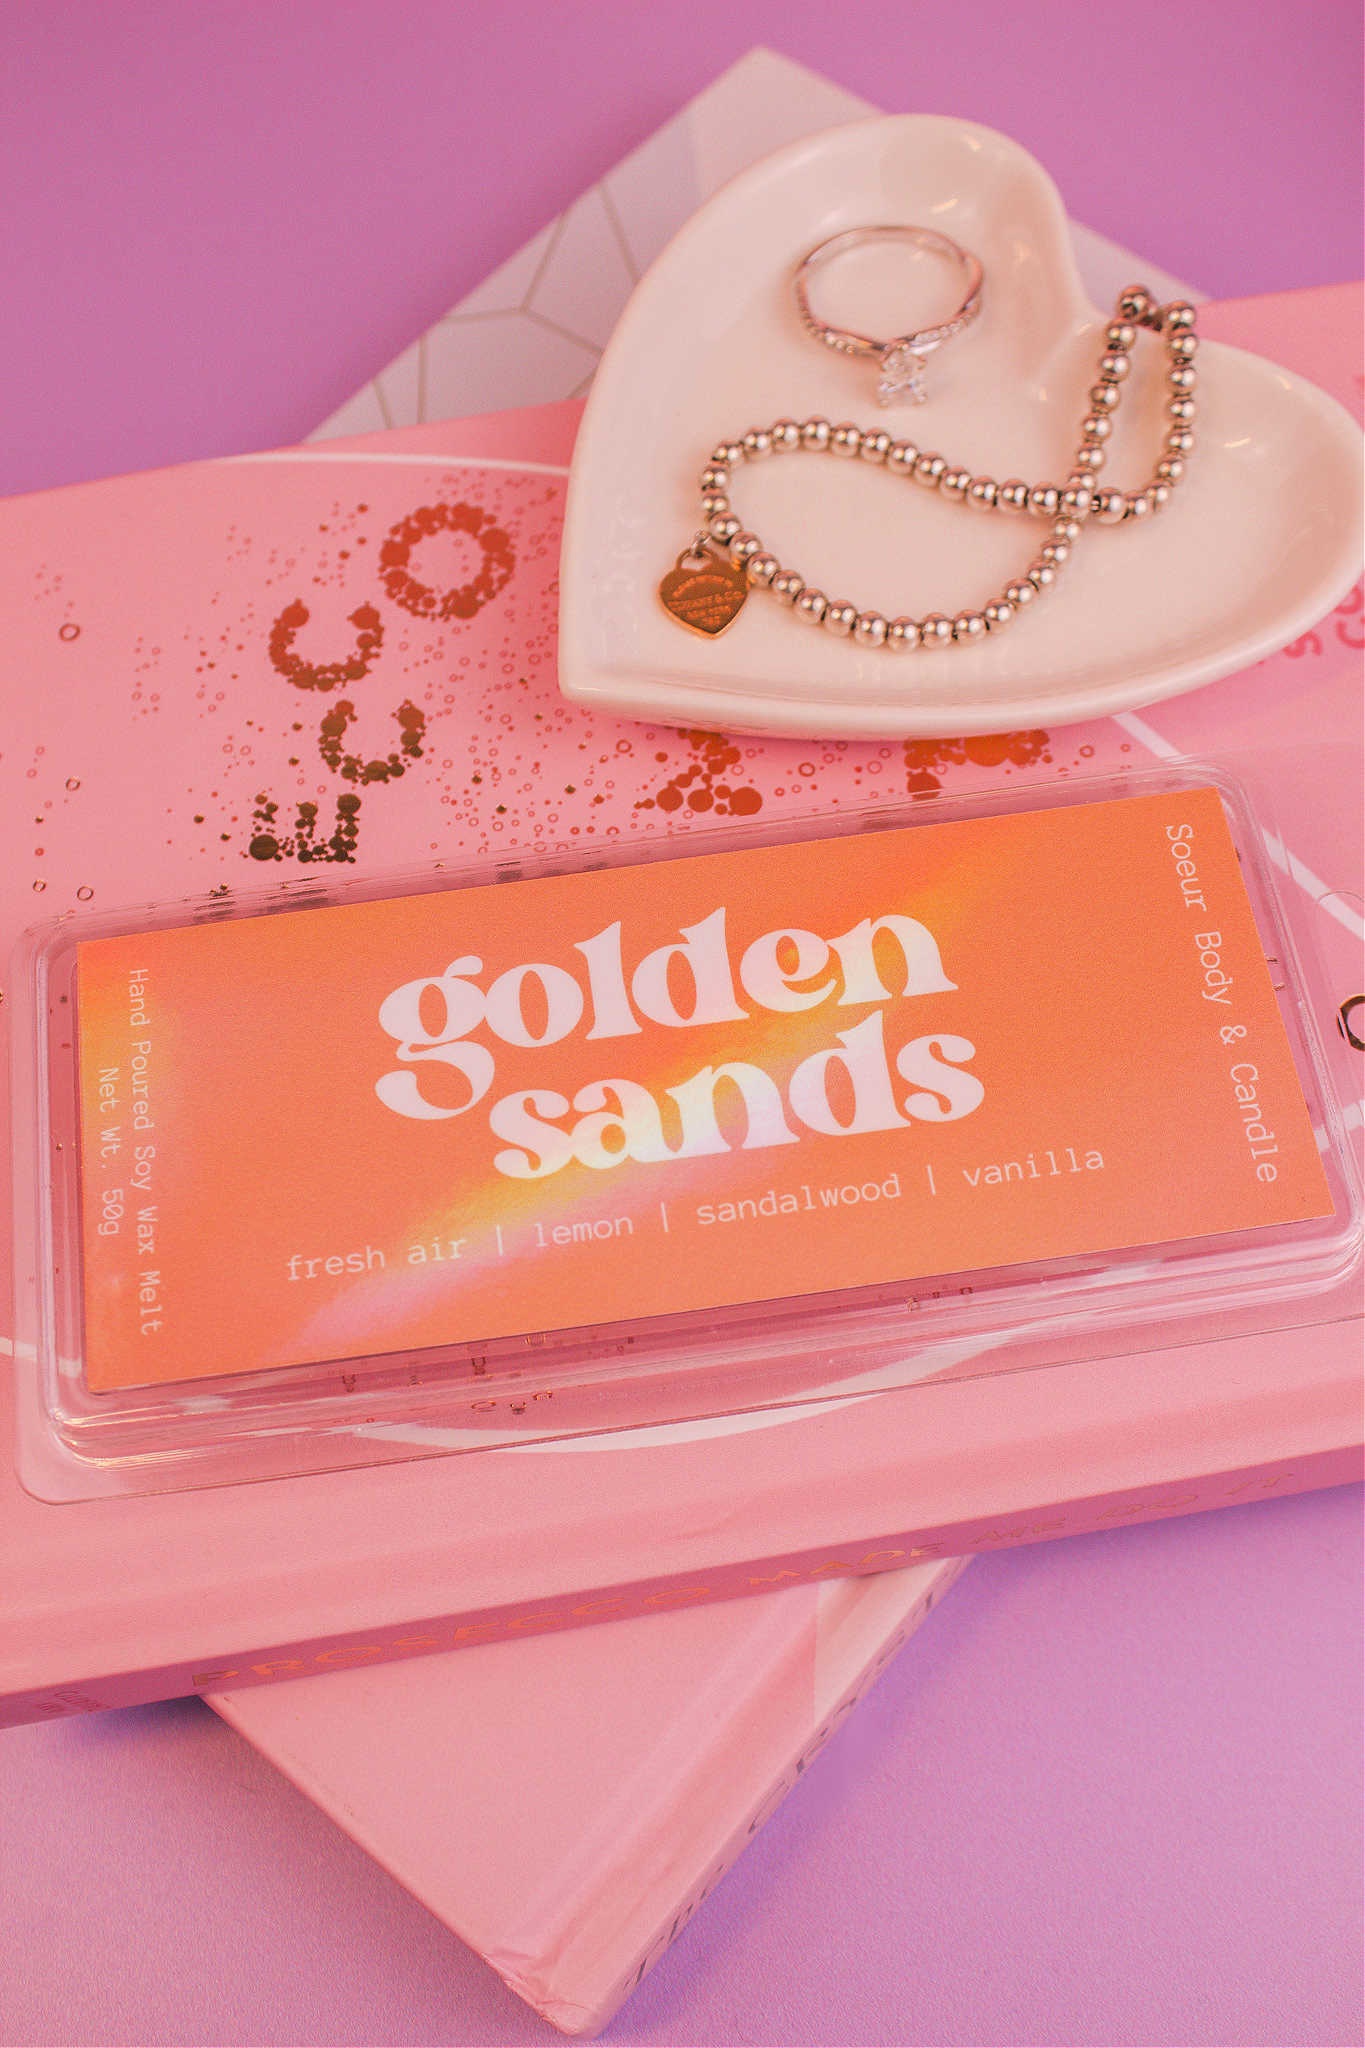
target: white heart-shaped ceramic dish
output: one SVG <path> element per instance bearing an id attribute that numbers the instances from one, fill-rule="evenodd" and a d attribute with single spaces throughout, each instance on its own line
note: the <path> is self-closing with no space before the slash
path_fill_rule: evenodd
<path id="1" fill-rule="evenodd" d="M 1181 485 L 1160 517 L 1085 533 L 1056 590 L 985 643 L 898 655 L 833 638 L 756 590 L 724 637 L 704 642 L 664 612 L 656 590 L 699 524 L 698 477 L 714 445 L 786 416 L 881 426 L 980 474 L 1053 482 L 1068 474 L 1110 310 L 1088 305 L 1076 273 L 1060 197 L 1040 165 L 1004 136 L 958 120 L 908 115 L 857 122 L 784 148 L 735 180 L 692 217 L 638 285 L 602 359 L 579 435 L 569 489 L 561 575 L 560 680 L 567 696 L 612 713 L 729 730 L 872 737 L 953 735 L 1080 720 L 1182 693 L 1275 651 L 1328 612 L 1357 575 L 1361 552 L 1361 442 L 1353 420 L 1324 393 L 1267 361 L 1213 342 L 1200 347 L 1195 450 Z M 979 608 L 1025 568 L 1047 535 L 1037 520 L 977 511 L 866 463 L 798 452 L 743 466 L 731 485 L 735 511 L 783 563 L 829 594 L 890 616 Z M 928 360 L 926 404 L 880 410 L 873 366 L 823 348 L 802 330 L 790 287 L 796 263 L 815 245 L 847 228 L 893 221 L 935 228 L 980 257 L 985 279 L 981 317 Z M 1165 356 L 1159 340 L 1141 335 L 1103 482 L 1134 488 L 1149 478 L 1165 437 Z M 829 278 L 850 300 L 833 314 L 871 332 L 871 301 L 891 278 Z M 951 275 L 926 257 L 894 280 L 899 293 L 952 289 Z M 887 333 L 942 315 L 902 300 Z"/>

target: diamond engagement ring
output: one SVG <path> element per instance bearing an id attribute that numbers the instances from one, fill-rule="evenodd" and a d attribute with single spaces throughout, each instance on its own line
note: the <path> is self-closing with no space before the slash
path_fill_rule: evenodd
<path id="1" fill-rule="evenodd" d="M 824 345 L 850 356 L 874 359 L 878 366 L 877 398 L 883 407 L 905 401 L 921 403 L 925 400 L 924 365 L 927 357 L 970 325 L 980 311 L 983 273 L 979 259 L 946 236 L 932 229 L 908 225 L 878 225 L 846 230 L 819 244 L 805 256 L 795 271 L 793 286 L 800 316 L 807 331 Z M 953 313 L 943 321 L 886 341 L 831 325 L 810 305 L 809 285 L 814 274 L 850 251 L 879 241 L 898 241 L 947 259 L 965 281 L 965 295 Z"/>

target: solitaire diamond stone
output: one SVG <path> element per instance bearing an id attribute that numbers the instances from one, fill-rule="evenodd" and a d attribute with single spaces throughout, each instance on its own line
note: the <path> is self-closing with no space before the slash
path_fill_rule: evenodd
<path id="1" fill-rule="evenodd" d="M 880 373 L 877 385 L 877 401 L 884 407 L 903 402 L 924 403 L 927 395 L 924 382 L 924 358 L 907 344 L 898 344 L 887 348 L 880 357 Z"/>

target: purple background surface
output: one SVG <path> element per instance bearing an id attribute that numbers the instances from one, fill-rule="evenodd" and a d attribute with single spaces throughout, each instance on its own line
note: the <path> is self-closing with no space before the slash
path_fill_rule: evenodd
<path id="1" fill-rule="evenodd" d="M 749 1 L 741 10 L 628 5 L 256 4 L 6 0 L 0 93 L 2 490 L 18 490 L 297 438 L 743 50 L 764 40 L 891 109 L 955 113 L 1007 129 L 1049 166 L 1073 214 L 1223 297 L 1344 278 L 1360 272 L 1359 8 L 1350 4 L 957 7 Z M 977 1564 L 609 2031 L 619 2043 L 1218 2044 L 1350 2044 L 1360 2039 L 1361 1596 L 1358 1493 L 1349 1490 L 1013 1552 Z M 0 1737 L 0 2038 L 6 2043 L 519 2043 L 557 2038 L 203 1706 L 177 1703 Z"/>

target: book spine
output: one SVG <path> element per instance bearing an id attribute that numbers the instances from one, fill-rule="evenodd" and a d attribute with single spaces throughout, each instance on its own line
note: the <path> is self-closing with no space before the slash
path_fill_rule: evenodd
<path id="1" fill-rule="evenodd" d="M 942 1523 L 814 1551 L 590 1592 L 574 1592 L 523 1607 L 386 1625 L 354 1633 L 224 1654 L 206 1661 L 107 1674 L 76 1670 L 54 1675 L 48 1684 L 0 1694 L 0 1727 L 322 1673 L 590 1623 L 684 1607 L 831 1577 L 858 1576 L 1044 1540 L 1349 1483 L 1363 1476 L 1360 1445 L 1346 1445 L 1175 1481 L 1052 1504 L 1039 1500 L 990 1517 Z"/>
<path id="2" fill-rule="evenodd" d="M 916 1601 L 825 1710 L 808 1736 L 786 1760 L 757 1801 L 743 1814 L 708 1864 L 704 1877 L 671 1909 L 632 1964 L 591 2011 L 550 2003 L 539 2008 L 562 2031 L 579 2034 L 598 2031 L 615 2013 L 674 1942 L 760 1830 L 782 1804 L 830 1740 L 970 1562 L 966 1557 L 945 1560 L 932 1574 Z"/>

